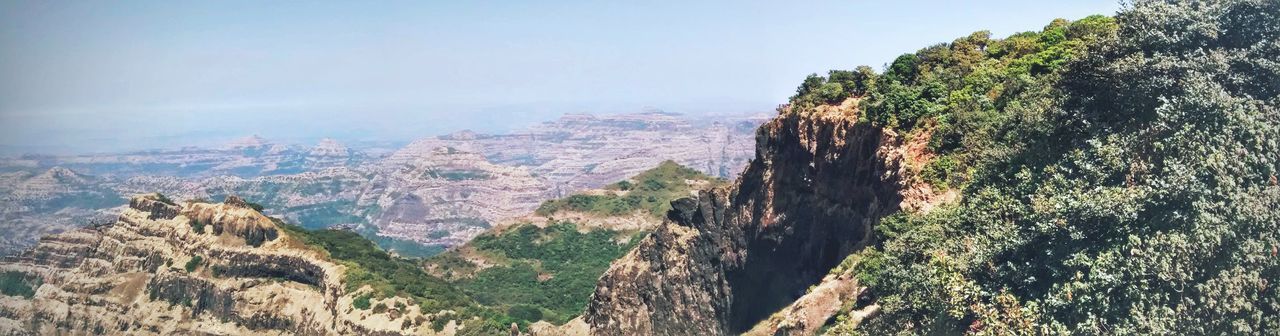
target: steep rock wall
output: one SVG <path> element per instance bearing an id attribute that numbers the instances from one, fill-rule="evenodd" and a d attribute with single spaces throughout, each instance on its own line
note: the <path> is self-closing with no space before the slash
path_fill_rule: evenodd
<path id="1" fill-rule="evenodd" d="M 602 276 L 584 317 L 594 334 L 730 334 L 743 332 L 759 321 L 798 298 L 846 256 L 868 243 L 871 228 L 880 218 L 899 209 L 905 184 L 900 136 L 857 122 L 856 116 L 839 110 L 810 113 L 784 113 L 758 130 L 756 156 L 734 186 L 725 190 L 706 190 L 697 197 L 674 201 L 669 220 Z"/>

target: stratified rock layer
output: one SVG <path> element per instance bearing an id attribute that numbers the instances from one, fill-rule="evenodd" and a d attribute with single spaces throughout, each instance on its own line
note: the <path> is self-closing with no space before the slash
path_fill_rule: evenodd
<path id="1" fill-rule="evenodd" d="M 675 200 L 667 222 L 611 268 L 601 279 L 583 317 L 595 335 L 648 334 L 693 335 L 742 333 L 772 313 L 796 300 L 846 256 L 866 244 L 872 225 L 884 216 L 897 210 L 902 202 L 903 178 L 901 141 L 897 136 L 858 122 L 856 116 L 836 111 L 808 114 L 785 113 L 759 129 L 755 157 L 733 188 L 705 191 L 696 198 Z"/>
<path id="2" fill-rule="evenodd" d="M 43 238 L 35 248 L 0 262 L 0 272 L 36 279 L 33 296 L 0 296 L 0 334 L 13 335 L 45 334 L 196 335 L 229 334 L 288 334 L 311 335 L 368 334 L 430 334 L 430 325 L 420 323 L 426 318 L 414 307 L 404 314 L 392 318 L 350 308 L 355 293 L 347 293 L 343 281 L 345 268 L 286 234 L 269 219 L 235 198 L 223 204 L 201 203 L 176 204 L 155 194 L 134 197 L 115 223 L 65 232 Z"/>

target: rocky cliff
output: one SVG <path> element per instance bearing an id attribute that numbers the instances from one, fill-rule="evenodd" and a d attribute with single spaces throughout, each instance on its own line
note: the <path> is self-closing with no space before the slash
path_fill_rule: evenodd
<path id="1" fill-rule="evenodd" d="M 191 334 L 301 334 L 305 335 L 398 333 L 416 333 L 426 319 L 415 306 L 389 315 L 350 309 L 354 294 L 344 287 L 344 265 L 329 259 L 325 253 L 307 246 L 278 227 L 276 223 L 234 196 L 224 203 L 176 203 L 157 194 L 134 197 L 115 223 L 71 231 L 43 238 L 35 248 L 0 262 L 7 291 L 0 298 L 0 334 Z M 9 290 L 22 287 L 31 288 L 26 292 Z"/>
<path id="2" fill-rule="evenodd" d="M 784 113 L 758 129 L 756 156 L 733 187 L 705 191 L 696 197 L 675 200 L 668 221 L 613 266 L 601 279 L 584 315 L 594 334 L 734 334 L 744 332 L 764 318 L 796 300 L 821 279 L 847 255 L 868 243 L 871 228 L 880 218 L 899 209 L 908 190 L 920 191 L 903 176 L 909 173 L 904 155 L 911 144 L 895 134 L 857 121 L 855 100 L 838 107 L 834 106 L 810 113 Z"/>

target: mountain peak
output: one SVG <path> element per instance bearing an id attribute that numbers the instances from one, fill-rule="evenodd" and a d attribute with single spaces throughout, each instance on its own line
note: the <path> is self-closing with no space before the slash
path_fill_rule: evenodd
<path id="1" fill-rule="evenodd" d="M 227 143 L 224 147 L 227 149 L 260 149 L 269 147 L 272 144 L 264 138 L 256 134 L 250 136 L 237 139 Z"/>
<path id="2" fill-rule="evenodd" d="M 350 152 L 349 148 L 336 140 L 331 138 L 324 138 L 318 142 L 318 144 L 310 149 L 309 156 L 332 157 L 344 157 L 349 156 Z"/>
<path id="3" fill-rule="evenodd" d="M 59 166 L 55 166 L 27 180 L 25 184 L 29 186 L 38 185 L 49 187 L 61 185 L 81 185 L 88 182 L 86 177 L 68 168 Z"/>

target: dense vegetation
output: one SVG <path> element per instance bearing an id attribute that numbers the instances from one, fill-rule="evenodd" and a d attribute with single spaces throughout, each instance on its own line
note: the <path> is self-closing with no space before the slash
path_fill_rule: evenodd
<path id="1" fill-rule="evenodd" d="M 817 105 L 838 103 L 848 98 L 858 99 L 863 121 L 916 135 L 929 137 L 929 148 L 939 156 L 923 167 L 922 178 L 939 187 L 957 187 L 966 183 L 978 162 L 990 161 L 994 155 L 1004 155 L 1021 144 L 1021 139 L 1044 135 L 1033 133 L 1041 130 L 1012 126 L 1029 118 L 1042 118 L 1038 111 L 1055 100 L 1051 85 L 1058 77 L 1058 72 L 1067 62 L 1084 54 L 1088 46 L 1114 35 L 1117 26 L 1113 17 L 1091 16 L 1077 21 L 1055 20 L 1041 31 L 1018 33 L 1004 39 L 993 39 L 988 31 L 977 32 L 948 44 L 939 44 L 897 58 L 879 75 L 866 66 L 853 71 L 832 70 L 827 78 L 811 75 L 804 82 L 791 101 L 792 111 L 808 111 Z"/>
<path id="2" fill-rule="evenodd" d="M 644 233 L 627 234 L 611 230 L 597 229 L 582 233 L 574 223 L 560 222 L 541 228 L 526 224 L 498 234 L 485 234 L 474 239 L 471 244 L 477 251 L 508 261 L 502 265 L 488 268 L 476 273 L 474 277 L 458 281 L 459 285 L 479 303 L 519 311 L 519 314 L 509 314 L 514 318 L 531 322 L 544 319 L 554 323 L 564 323 L 582 312 L 599 278 L 614 260 L 622 256 L 642 238 Z"/>
<path id="3" fill-rule="evenodd" d="M 641 173 L 631 179 L 618 182 L 604 188 L 608 193 L 596 195 L 592 194 L 577 194 L 561 199 L 546 201 L 537 209 L 536 213 L 543 216 L 550 216 L 559 211 L 575 211 L 606 216 L 628 215 L 640 209 L 655 217 L 663 217 L 670 208 L 669 202 L 674 199 L 688 195 L 695 188 L 687 183 L 686 180 L 701 181 L 708 181 L 712 183 L 724 183 L 723 180 L 707 176 L 696 170 L 682 166 L 672 161 L 664 161 L 657 167 Z"/>
<path id="4" fill-rule="evenodd" d="M 643 233 L 625 234 L 607 230 L 596 230 L 581 234 L 572 223 L 557 223 L 542 229 L 528 224 L 500 234 L 483 234 L 473 243 L 477 249 L 507 262 L 478 272 L 472 278 L 456 279 L 450 282 L 428 274 L 416 260 L 394 257 L 358 233 L 341 230 L 308 230 L 273 218 L 278 226 L 303 243 L 325 252 L 332 259 L 347 266 L 346 291 L 354 291 L 368 284 L 374 291 L 357 296 L 352 303 L 355 309 L 379 309 L 371 303 L 374 298 L 397 296 L 413 298 L 426 311 L 454 310 L 448 318 L 467 320 L 467 333 L 479 335 L 502 334 L 513 322 L 526 328 L 530 323 L 545 320 L 562 323 L 581 313 L 597 279 L 613 260 L 621 256 L 642 237 Z M 462 271 L 467 266 L 476 267 L 452 254 L 445 254 L 429 260 L 452 270 Z M 433 321 L 433 327 L 438 330 L 443 329 L 444 321 Z"/>
<path id="5" fill-rule="evenodd" d="M 347 266 L 345 282 L 347 291 L 354 291 L 366 285 L 372 286 L 375 296 L 380 297 L 399 295 L 412 298 L 427 311 L 470 306 L 470 300 L 450 284 L 441 279 L 427 274 L 418 264 L 411 260 L 393 257 L 369 240 L 353 232 L 342 230 L 309 230 L 277 220 L 277 224 L 291 236 L 310 246 L 316 247 L 327 253 L 329 257 Z"/>
<path id="6" fill-rule="evenodd" d="M 1115 18 L 1093 17 L 1074 22 L 1056 21 L 1041 31 L 993 41 L 984 32 L 898 58 L 882 75 L 871 74 L 864 93 L 823 88 L 837 77 L 807 81 L 792 103 L 803 111 L 805 104 L 837 102 L 846 94 L 860 98 L 867 122 L 908 132 L 930 132 L 931 148 L 940 153 L 933 169 L 937 183 L 963 189 L 963 200 L 925 214 L 897 214 L 877 226 L 879 243 L 851 257 L 850 263 L 882 312 L 860 328 L 864 333 L 1103 334 L 1269 334 L 1280 330 L 1280 294 L 1274 281 L 1280 277 L 1280 136 L 1280 4 L 1270 0 L 1134 1 Z M 848 332 L 843 321 L 830 331 Z"/>

